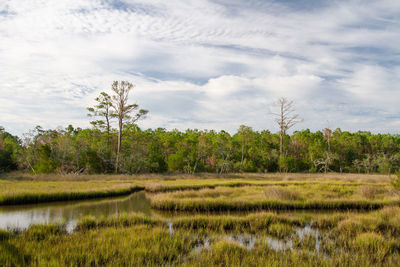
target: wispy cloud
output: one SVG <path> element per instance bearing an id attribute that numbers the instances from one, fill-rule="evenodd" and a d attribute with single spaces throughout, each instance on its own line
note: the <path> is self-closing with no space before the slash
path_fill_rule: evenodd
<path id="1" fill-rule="evenodd" d="M 93 104 L 94 97 L 101 91 L 108 90 L 113 80 L 128 80 L 137 84 L 131 99 L 150 110 L 150 117 L 141 123 L 142 127 L 191 128 L 206 128 L 234 130 L 242 123 L 258 129 L 277 130 L 268 111 L 277 97 L 284 96 L 295 100 L 297 110 L 305 120 L 299 128 L 319 129 L 328 126 L 352 130 L 364 129 L 373 131 L 398 133 L 400 129 L 400 105 L 396 102 L 400 95 L 400 1 L 230 1 L 220 0 L 208 1 L 80 0 L 43 1 L 39 0 L 4 0 L 0 4 L 0 123 L 10 131 L 19 134 L 38 124 L 52 128 L 69 124 L 88 126 L 85 107 Z"/>

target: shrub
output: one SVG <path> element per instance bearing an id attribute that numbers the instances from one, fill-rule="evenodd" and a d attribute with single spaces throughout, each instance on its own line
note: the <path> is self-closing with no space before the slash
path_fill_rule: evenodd
<path id="1" fill-rule="evenodd" d="M 395 179 L 394 177 L 391 181 L 391 185 L 396 189 L 400 189 L 400 169 L 396 174 Z"/>

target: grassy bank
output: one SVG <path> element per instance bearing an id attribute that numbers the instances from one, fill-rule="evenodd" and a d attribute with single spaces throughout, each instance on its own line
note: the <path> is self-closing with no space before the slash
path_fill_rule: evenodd
<path id="1" fill-rule="evenodd" d="M 290 174 L 250 174 L 246 176 L 242 174 L 235 174 L 220 176 L 208 174 L 179 176 L 175 175 L 139 175 L 135 176 L 125 175 L 32 175 L 17 172 L 3 175 L 0 181 L 0 205 L 25 204 L 66 200 L 75 200 L 114 196 L 128 194 L 139 189 L 145 189 L 148 193 L 166 193 L 175 191 L 194 190 L 203 192 L 203 189 L 213 189 L 218 192 L 220 187 L 236 188 L 241 187 L 267 188 L 274 187 L 301 187 L 308 188 L 313 185 L 318 185 L 328 193 L 333 190 L 343 191 L 345 187 L 351 189 L 360 186 L 369 186 L 377 188 L 384 188 L 388 187 L 387 177 L 376 175 L 336 175 L 334 180 L 332 175 Z M 248 205 L 248 203 L 241 207 L 236 203 L 229 201 L 225 204 L 223 199 L 217 199 L 214 204 L 208 201 L 208 207 L 196 205 L 196 200 L 188 196 L 182 198 L 186 204 L 174 202 L 174 198 L 165 197 L 161 194 L 160 198 L 155 198 L 153 206 L 158 209 L 203 210 L 234 210 L 230 206 L 237 206 L 236 210 L 252 210 L 283 207 L 292 208 L 320 208 L 314 203 L 295 203 L 283 204 L 275 201 Z M 378 203 L 366 203 L 362 201 L 355 204 L 350 204 L 362 208 L 377 208 L 392 202 Z M 336 207 L 340 204 L 331 202 L 329 206 Z M 263 200 L 264 196 L 255 196 L 259 200 Z"/>
<path id="2" fill-rule="evenodd" d="M 68 201 L 86 199 L 106 197 L 124 195 L 140 190 L 145 188 L 134 183 L 129 183 L 125 181 L 84 181 L 80 182 L 62 181 L 54 182 L 46 181 L 20 181 L 0 180 L 0 205 L 6 205 L 27 204 L 57 201 Z"/>
<path id="3" fill-rule="evenodd" d="M 18 233 L 0 231 L 0 265 L 5 266 L 25 265 L 90 266 L 102 266 L 106 265 L 121 266 L 153 266 L 157 265 L 192 266 L 282 266 L 292 265 L 299 266 L 396 266 L 400 260 L 400 230 L 400 207 L 388 207 L 381 210 L 367 213 L 309 214 L 294 214 L 258 213 L 241 216 L 209 216 L 203 215 L 178 217 L 168 221 L 161 218 L 151 218 L 138 214 L 126 214 L 109 218 L 99 218 L 86 217 L 79 222 L 77 231 L 69 235 L 62 225 L 37 225 Z"/>
<path id="4" fill-rule="evenodd" d="M 386 183 L 390 180 L 388 175 L 377 174 L 333 173 L 249 173 L 232 173 L 217 175 L 219 174 L 205 173 L 197 173 L 193 175 L 189 174 L 140 174 L 133 175 L 121 174 L 91 174 L 93 175 L 83 174 L 78 175 L 72 174 L 38 174 L 34 175 L 29 173 L 16 171 L 14 172 L 4 173 L 0 174 L 0 179 L 5 180 L 34 181 L 81 181 L 106 180 L 110 181 L 114 180 L 118 181 L 127 180 L 141 180 L 168 181 L 172 182 L 178 180 L 205 180 L 216 179 L 220 181 L 225 180 L 239 179 L 241 181 L 249 180 L 262 181 L 334 181 L 351 182 L 374 183 Z"/>
<path id="5" fill-rule="evenodd" d="M 260 186 L 258 185 L 246 186 L 238 188 L 222 187 L 216 187 L 211 189 L 191 190 L 156 194 L 152 195 L 151 204 L 152 208 L 163 210 L 178 211 L 192 211 L 203 212 L 226 211 L 282 210 L 305 209 L 331 209 L 335 210 L 362 209 L 366 210 L 377 209 L 387 206 L 400 204 L 400 192 L 394 189 L 387 184 L 377 183 L 376 184 L 332 182 L 327 181 L 319 183 L 311 182 L 300 183 L 298 182 L 284 182 Z"/>

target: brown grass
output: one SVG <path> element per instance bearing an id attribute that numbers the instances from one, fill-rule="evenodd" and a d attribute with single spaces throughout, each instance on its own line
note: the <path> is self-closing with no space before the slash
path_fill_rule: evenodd
<path id="1" fill-rule="evenodd" d="M 368 199 L 375 199 L 375 197 L 379 194 L 383 193 L 383 192 L 382 188 L 379 188 L 375 186 L 367 185 L 363 185 L 359 187 L 358 191 L 361 196 Z"/>
<path id="2" fill-rule="evenodd" d="M 274 187 L 270 187 L 264 191 L 264 195 L 268 198 L 270 199 L 285 200 L 293 201 L 302 199 L 301 198 L 301 196 L 299 192 L 285 188 L 281 187 L 277 187 L 273 186 Z"/>
<path id="3" fill-rule="evenodd" d="M 192 175 L 188 174 L 138 174 L 134 175 L 122 174 L 96 174 L 92 175 L 82 174 L 78 175 L 72 174 L 39 174 L 35 175 L 28 173 L 18 171 L 18 172 L 5 173 L 0 176 L 0 179 L 13 180 L 59 181 L 69 181 L 106 180 L 162 180 L 201 179 L 242 179 L 263 180 L 286 181 L 322 181 L 327 180 L 351 182 L 362 182 L 371 183 L 382 182 L 380 183 L 390 182 L 388 175 L 376 174 L 352 174 L 348 173 L 344 174 L 336 173 L 329 173 L 325 174 L 319 173 L 233 173 L 220 175 L 212 173 L 200 173 Z"/>

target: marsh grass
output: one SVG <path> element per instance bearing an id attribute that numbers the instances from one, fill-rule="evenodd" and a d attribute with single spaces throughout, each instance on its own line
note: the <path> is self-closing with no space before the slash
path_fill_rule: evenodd
<path id="1" fill-rule="evenodd" d="M 385 191 L 383 188 L 379 188 L 375 186 L 369 185 L 363 185 L 359 187 L 359 194 L 363 197 L 369 199 L 375 199 L 379 193 L 380 194 L 385 193 Z"/>
<path id="2" fill-rule="evenodd" d="M 156 194 L 151 196 L 151 206 L 155 209 L 175 211 L 197 212 L 236 211 L 279 210 L 312 209 L 321 209 L 344 210 L 352 209 L 369 210 L 377 209 L 387 206 L 400 204 L 400 197 L 391 193 L 389 184 L 372 186 L 368 184 L 357 184 L 329 183 L 325 183 L 309 183 L 303 184 L 291 183 L 287 183 L 279 185 L 251 185 L 241 186 L 240 188 L 221 186 L 210 189 L 191 190 L 170 192 Z"/>
<path id="3" fill-rule="evenodd" d="M 7 246 L 12 246 L 16 252 L 13 254 L 18 254 L 28 259 L 27 265 L 50 266 L 156 266 L 178 264 L 183 264 L 183 256 L 189 253 L 194 239 L 187 233 L 177 231 L 172 237 L 165 229 L 158 227 L 151 227 L 144 225 L 131 226 L 133 227 L 120 228 L 106 227 L 100 230 L 94 229 L 69 235 L 67 234 L 49 233 L 39 242 L 27 237 L 36 236 L 36 234 L 32 234 L 30 229 L 17 237 L 7 242 Z M 7 250 L 0 248 L 0 263 L 4 266 L 15 266 L 14 257 L 7 257 Z"/>
<path id="4" fill-rule="evenodd" d="M 387 177 L 375 175 L 250 174 L 233 174 L 216 177 L 212 175 L 182 176 L 171 175 L 127 176 L 104 175 L 100 176 L 56 177 L 45 176 L 0 181 L 0 202 L 5 196 L 9 199 L 15 198 L 17 202 L 65 200 L 130 193 L 126 190 L 146 189 L 153 208 L 169 211 L 189 211 L 167 217 L 134 213 L 123 213 L 108 217 L 87 216 L 78 221 L 76 230 L 68 234 L 63 224 L 36 225 L 20 232 L 0 231 L 0 266 L 217 266 L 397 266 L 400 260 L 400 198 L 398 191 L 390 186 Z M 228 236 L 251 236 L 256 242 L 249 248 Z M 269 238 L 275 238 L 277 242 L 292 243 L 292 248 L 274 249 L 268 242 Z M 295 233 L 305 228 L 314 230 L 301 237 Z M 249 214 L 229 215 L 225 211 L 244 211 Z M 207 248 L 193 251 L 206 240 L 209 244 Z M 350 211 L 359 208 L 360 212 Z M 86 181 L 75 181 L 81 178 Z M 292 210 L 287 212 L 277 210 Z"/>
<path id="5" fill-rule="evenodd" d="M 179 173 L 163 174 L 137 174 L 133 175 L 121 174 L 100 174 L 92 175 L 82 174 L 78 175 L 74 174 L 39 174 L 35 175 L 24 172 L 17 171 L 13 172 L 5 173 L 0 174 L 0 179 L 8 180 L 33 181 L 70 181 L 117 180 L 158 180 L 162 181 L 187 180 L 205 180 L 216 179 L 220 181 L 223 180 L 230 180 L 235 179 L 240 180 L 277 181 L 326 181 L 328 180 L 342 182 L 382 183 L 389 183 L 391 179 L 388 175 L 378 174 L 333 173 L 276 173 L 230 173 L 221 175 L 209 173 L 183 174 Z"/>
<path id="6" fill-rule="evenodd" d="M 299 192 L 295 191 L 285 188 L 273 186 L 268 188 L 263 192 L 266 198 L 281 200 L 288 201 L 292 201 L 301 200 L 302 198 Z"/>
<path id="7" fill-rule="evenodd" d="M 185 190 L 194 191 L 210 190 L 217 189 L 213 192 L 208 191 L 209 198 L 218 197 L 221 193 L 221 187 L 239 191 L 238 187 L 244 187 L 265 188 L 264 196 L 269 195 L 278 200 L 295 201 L 312 198 L 315 192 L 324 192 L 320 197 L 324 199 L 334 199 L 340 197 L 347 197 L 353 194 L 359 186 L 388 187 L 388 180 L 380 176 L 353 175 L 345 176 L 336 174 L 336 178 L 322 179 L 324 177 L 333 177 L 324 175 L 282 174 L 261 174 L 257 175 L 251 174 L 237 174 L 218 176 L 209 174 L 189 175 L 69 175 L 33 175 L 18 173 L 3 174 L 0 180 L 0 205 L 37 203 L 44 202 L 66 200 L 71 200 L 122 195 L 132 192 L 132 190 L 143 189 L 150 193 L 166 193 Z M 392 189 L 391 194 L 393 198 L 400 198 L 400 194 L 394 194 Z M 260 198 L 263 193 L 259 189 L 256 197 Z M 233 197 L 240 197 L 236 192 Z M 297 189 L 302 186 L 301 192 Z"/>
<path id="8" fill-rule="evenodd" d="M 278 238 L 282 239 L 286 238 L 292 234 L 294 230 L 294 228 L 292 224 L 278 223 L 274 223 L 270 225 L 269 224 L 268 233 L 271 235 Z"/>
<path id="9" fill-rule="evenodd" d="M 8 231 L 4 230 L 0 228 L 0 241 L 4 241 L 9 239 L 11 237 L 11 233 Z"/>
<path id="10" fill-rule="evenodd" d="M 144 188 L 133 183 L 100 181 L 82 182 L 53 182 L 5 181 L 0 181 L 0 205 L 9 205 L 28 204 L 57 201 L 67 201 L 87 199 L 99 198 L 126 195 L 144 189 Z"/>
<path id="11" fill-rule="evenodd" d="M 327 220 L 328 214 L 295 213 L 289 214 L 282 214 L 271 212 L 252 213 L 245 216 L 215 215 L 180 216 L 170 219 L 148 217 L 142 214 L 123 214 L 106 218 L 85 217 L 78 224 L 78 229 L 71 234 L 66 233 L 63 225 L 37 225 L 19 233 L 9 233 L 7 237 L 0 242 L 0 263 L 4 266 L 27 265 L 102 266 L 106 265 L 175 266 L 278 266 L 284 265 L 307 266 L 313 265 L 330 266 L 395 266 L 400 259 L 399 252 L 400 247 L 399 242 L 400 232 L 390 230 L 389 225 L 394 229 L 400 228 L 400 220 L 391 218 L 390 213 L 399 213 L 400 207 L 387 207 L 381 210 L 365 213 L 354 213 L 344 212 L 332 215 L 330 226 L 326 231 L 320 230 L 318 237 L 320 249 L 316 252 L 317 242 L 314 232 L 306 232 L 302 237 L 294 235 L 298 228 L 309 227 L 311 221 Z M 242 244 L 226 237 L 233 232 L 238 234 L 245 233 L 255 236 L 255 244 L 250 249 Z M 283 241 L 292 239 L 293 245 L 291 249 L 276 250 L 266 241 L 268 236 L 273 236 Z M 202 244 L 207 236 L 209 247 L 193 252 L 197 245 Z M 350 227 L 344 227 L 351 219 L 358 223 Z M 167 222 L 172 222 L 173 233 L 169 232 Z M 320 229 L 313 226 L 315 230 Z"/>

